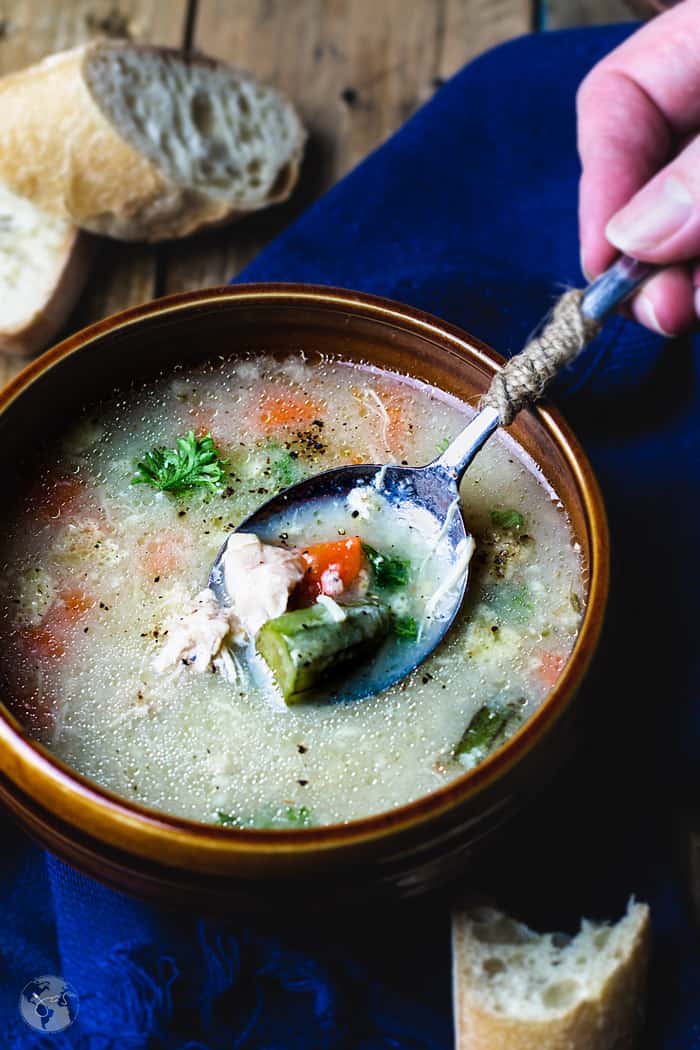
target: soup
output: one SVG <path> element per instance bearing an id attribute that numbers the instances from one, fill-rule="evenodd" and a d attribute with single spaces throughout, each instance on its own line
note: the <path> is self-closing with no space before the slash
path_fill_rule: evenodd
<path id="1" fill-rule="evenodd" d="M 208 661 L 205 673 L 187 656 L 172 659 L 173 633 L 206 587 L 212 562 L 226 537 L 262 502 L 278 490 L 328 467 L 356 462 L 426 463 L 468 422 L 472 410 L 450 395 L 403 376 L 340 361 L 308 362 L 302 353 L 281 360 L 262 354 L 173 371 L 86 414 L 59 447 L 48 450 L 5 535 L 2 610 L 4 638 L 2 669 L 15 712 L 33 734 L 69 765 L 123 796 L 173 814 L 232 827 L 293 827 L 344 822 L 400 806 L 453 780 L 491 754 L 538 707 L 561 673 L 577 636 L 585 588 L 580 555 L 559 499 L 527 455 L 505 434 L 497 434 L 472 464 L 461 488 L 464 517 L 475 539 L 467 601 L 453 629 L 431 657 L 406 679 L 379 695 L 351 702 L 333 702 L 331 686 L 283 697 L 277 682 L 224 633 L 218 658 Z M 368 599 L 388 609 L 380 644 L 388 647 L 412 644 L 445 570 L 426 561 L 431 543 L 420 530 L 383 526 L 360 502 L 289 523 L 284 535 L 265 539 L 295 556 L 324 544 L 352 545 L 359 572 L 373 585 Z M 188 436 L 196 450 L 213 449 L 200 485 L 158 490 L 142 475 L 149 451 L 171 447 Z M 299 604 L 332 619 L 344 598 L 320 591 Z M 380 564 L 402 567 L 386 587 L 376 580 Z"/>

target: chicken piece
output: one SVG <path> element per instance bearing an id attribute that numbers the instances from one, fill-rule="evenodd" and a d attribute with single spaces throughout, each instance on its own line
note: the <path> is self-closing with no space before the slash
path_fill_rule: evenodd
<path id="1" fill-rule="evenodd" d="M 234 644 L 241 644 L 246 638 L 237 617 L 232 611 L 221 607 L 210 589 L 204 589 L 192 601 L 189 611 L 168 621 L 166 641 L 155 661 L 155 670 L 162 672 L 184 666 L 190 666 L 200 673 L 208 670 L 221 655 L 224 643 L 227 638 Z"/>
<path id="2" fill-rule="evenodd" d="M 224 580 L 232 611 L 248 637 L 254 638 L 264 623 L 281 615 L 286 611 L 290 593 L 303 577 L 307 566 L 299 552 L 261 542 L 255 534 L 235 533 L 230 536 L 223 559 Z"/>

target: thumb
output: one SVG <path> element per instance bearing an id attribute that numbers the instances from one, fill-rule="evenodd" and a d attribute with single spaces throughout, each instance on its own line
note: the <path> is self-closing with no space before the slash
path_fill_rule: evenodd
<path id="1" fill-rule="evenodd" d="M 643 260 L 661 263 L 679 262 L 700 256 L 700 135 L 649 182 L 620 210 L 610 220 L 605 231 L 607 239 L 620 250 Z"/>

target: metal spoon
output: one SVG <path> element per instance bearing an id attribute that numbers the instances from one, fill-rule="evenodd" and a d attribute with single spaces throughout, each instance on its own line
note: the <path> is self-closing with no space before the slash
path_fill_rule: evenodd
<path id="1" fill-rule="evenodd" d="M 412 504 L 430 512 L 439 524 L 442 551 L 453 565 L 470 537 L 461 513 L 454 513 L 459 506 L 459 484 L 473 459 L 501 422 L 497 409 L 487 407 L 479 412 L 437 459 L 422 467 L 369 464 L 344 466 L 323 472 L 284 490 L 267 501 L 239 525 L 236 532 L 254 532 L 263 542 L 277 540 L 285 522 L 297 507 L 307 513 L 313 504 L 345 497 L 358 486 L 375 486 L 390 503 Z M 466 568 L 451 588 L 447 608 L 443 604 L 440 614 L 412 645 L 400 645 L 390 639 L 377 649 L 370 659 L 329 681 L 323 692 L 324 698 L 331 701 L 358 699 L 381 692 L 406 676 L 425 660 L 445 636 L 460 609 L 467 589 L 468 573 Z M 592 320 L 602 321 L 657 269 L 623 255 L 613 266 L 589 285 L 584 294 L 581 306 L 583 313 Z M 228 538 L 218 553 L 210 573 L 209 584 L 221 604 L 228 604 L 222 560 L 227 548 Z"/>

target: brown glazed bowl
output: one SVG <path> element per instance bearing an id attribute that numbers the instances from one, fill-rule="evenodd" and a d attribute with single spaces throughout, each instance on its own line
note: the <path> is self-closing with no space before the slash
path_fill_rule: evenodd
<path id="1" fill-rule="evenodd" d="M 570 747 L 574 725 L 574 696 L 592 657 L 600 631 L 608 587 L 608 541 L 604 508 L 590 464 L 558 412 L 542 407 L 521 413 L 511 429 L 561 497 L 584 555 L 587 584 L 586 607 L 578 640 L 560 679 L 543 705 L 507 744 L 472 771 L 426 797 L 392 811 L 344 825 L 286 831 L 232 830 L 181 819 L 129 802 L 72 771 L 29 737 L 15 718 L 0 704 L 0 799 L 31 835 L 68 863 L 111 886 L 154 900 L 203 911 L 268 908 L 294 900 L 295 907 L 345 904 L 382 895 L 411 896 L 443 884 L 463 871 L 488 836 L 548 782 Z M 180 362 L 195 362 L 208 356 L 264 349 L 281 353 L 303 348 L 310 358 L 317 353 L 368 362 L 410 374 L 474 404 L 502 361 L 493 351 L 464 332 L 421 311 L 368 295 L 318 286 L 264 284 L 211 289 L 169 297 L 123 312 L 75 334 L 32 363 L 0 395 L 0 468 L 6 493 L 15 486 L 13 452 L 34 443 L 38 427 L 47 438 L 59 433 L 80 408 L 131 382 Z"/>

